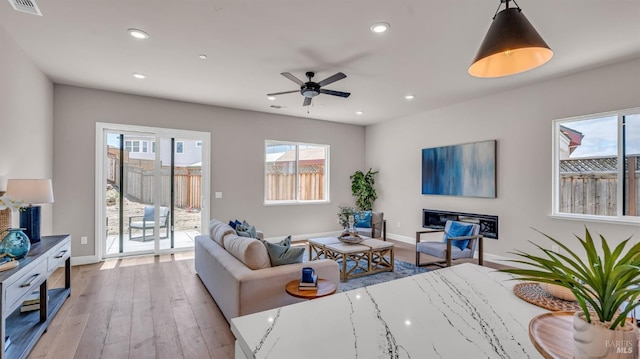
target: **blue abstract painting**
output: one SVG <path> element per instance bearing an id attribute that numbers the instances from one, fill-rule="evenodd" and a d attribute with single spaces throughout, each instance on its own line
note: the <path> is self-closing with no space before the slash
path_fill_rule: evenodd
<path id="1" fill-rule="evenodd" d="M 493 198 L 496 198 L 496 140 L 432 148 L 426 148 L 422 150 L 422 194 Z"/>

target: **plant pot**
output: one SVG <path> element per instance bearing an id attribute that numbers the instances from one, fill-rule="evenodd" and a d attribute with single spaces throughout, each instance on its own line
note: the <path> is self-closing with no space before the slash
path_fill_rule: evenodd
<path id="1" fill-rule="evenodd" d="M 591 314 L 592 323 L 588 323 L 583 312 L 576 312 L 574 316 L 573 328 L 574 340 L 574 357 L 577 359 L 593 359 L 598 358 L 611 359 L 615 358 L 620 359 L 634 359 L 638 358 L 638 330 L 632 323 L 626 322 L 624 327 L 619 327 L 614 330 L 609 329 L 607 324 L 598 321 L 595 312 Z"/>
<path id="2" fill-rule="evenodd" d="M 550 295 L 557 298 L 568 301 L 577 301 L 575 295 L 567 288 L 559 285 L 547 283 L 539 283 L 540 287 L 546 292 Z"/>

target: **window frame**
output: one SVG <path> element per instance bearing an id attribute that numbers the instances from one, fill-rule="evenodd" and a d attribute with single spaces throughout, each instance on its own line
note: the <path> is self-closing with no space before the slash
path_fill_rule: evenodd
<path id="1" fill-rule="evenodd" d="M 321 204 L 331 203 L 330 198 L 330 145 L 326 144 L 321 144 L 302 142 L 275 140 L 265 140 L 263 150 L 263 155 L 262 159 L 263 165 L 263 206 L 298 205 Z M 267 183 L 266 179 L 267 173 L 267 164 L 266 160 L 267 150 L 266 152 L 267 146 L 281 145 L 296 146 L 295 167 L 295 186 L 296 188 L 294 200 L 267 200 Z M 300 192 L 298 171 L 299 161 L 299 150 L 300 146 L 325 147 L 324 172 L 324 188 L 325 198 L 321 200 L 300 200 L 299 197 Z"/>
<path id="2" fill-rule="evenodd" d="M 583 221 L 634 224 L 640 224 L 640 215 L 636 216 L 623 215 L 623 211 L 625 199 L 625 177 L 625 155 L 624 151 L 625 141 L 623 129 L 623 117 L 631 115 L 640 115 L 640 107 L 585 115 L 567 118 L 552 120 L 552 205 L 550 218 L 575 220 Z M 560 212 L 560 153 L 559 146 L 560 126 L 569 122 L 595 119 L 615 116 L 617 119 L 617 127 L 616 131 L 617 135 L 617 174 L 616 178 L 619 185 L 616 186 L 616 215 L 612 216 L 602 215 Z"/>
<path id="3" fill-rule="evenodd" d="M 184 141 L 175 141 L 175 153 L 178 154 L 184 154 Z"/>

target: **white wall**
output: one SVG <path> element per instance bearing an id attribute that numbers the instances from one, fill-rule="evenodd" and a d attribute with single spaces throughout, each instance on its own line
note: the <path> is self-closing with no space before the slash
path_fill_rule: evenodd
<path id="1" fill-rule="evenodd" d="M 53 85 L 14 41 L 4 29 L 0 26 L 0 166 L 0 191 L 6 191 L 7 179 L 26 178 L 52 178 L 53 154 L 53 139 L 52 135 L 53 121 Z M 52 234 L 52 204 L 42 205 L 41 232 L 42 236 Z M 14 212 L 12 217 L 14 226 L 18 225 L 19 214 Z M 55 200 L 57 184 L 54 180 L 53 187 Z"/>
<path id="2" fill-rule="evenodd" d="M 265 232 L 266 237 L 319 233 L 339 229 L 336 219 L 339 204 L 352 202 L 349 176 L 356 170 L 364 168 L 365 127 L 209 106 L 61 85 L 56 85 L 54 93 L 55 114 L 54 133 L 54 180 L 60 185 L 56 190 L 56 217 L 55 230 L 73 233 L 72 251 L 74 256 L 90 256 L 94 254 L 93 240 L 95 231 L 94 218 L 95 122 L 103 122 L 202 131 L 212 133 L 211 170 L 211 194 L 217 191 L 223 192 L 223 199 L 211 199 L 211 216 L 225 221 L 237 218 L 246 220 Z M 327 144 L 331 145 L 330 172 L 330 194 L 332 202 L 328 204 L 269 206 L 263 206 L 264 166 L 264 143 L 265 139 Z M 80 236 L 89 236 L 89 245 L 78 244 Z"/>
<path id="3" fill-rule="evenodd" d="M 572 233 L 583 234 L 585 223 L 589 229 L 620 240 L 634 234 L 634 241 L 640 240 L 640 226 L 634 225 L 592 223 L 548 218 L 551 211 L 551 159 L 552 121 L 556 119 L 640 106 L 640 59 L 588 71 L 503 93 L 494 94 L 471 101 L 368 127 L 366 131 L 366 166 L 380 171 L 377 177 L 379 198 L 375 205 L 376 209 L 386 213 L 389 236 L 414 242 L 415 231 L 421 229 L 421 214 L 423 208 L 499 215 L 499 240 L 486 239 L 486 252 L 498 255 L 506 255 L 515 249 L 531 250 L 532 246 L 525 241 L 530 240 L 550 246 L 531 226 L 574 245 Z M 421 195 L 421 149 L 425 148 L 479 141 L 497 139 L 497 199 L 487 199 Z"/>

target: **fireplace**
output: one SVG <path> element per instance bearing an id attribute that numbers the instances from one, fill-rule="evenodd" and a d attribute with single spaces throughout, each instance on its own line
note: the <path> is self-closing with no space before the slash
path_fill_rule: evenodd
<path id="1" fill-rule="evenodd" d="M 439 229 L 443 229 L 447 220 L 450 220 L 478 224 L 480 227 L 480 234 L 487 238 L 498 239 L 498 216 L 492 215 L 479 214 L 447 211 L 427 209 L 423 209 L 422 220 L 422 225 L 424 228 Z"/>

